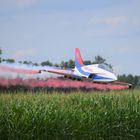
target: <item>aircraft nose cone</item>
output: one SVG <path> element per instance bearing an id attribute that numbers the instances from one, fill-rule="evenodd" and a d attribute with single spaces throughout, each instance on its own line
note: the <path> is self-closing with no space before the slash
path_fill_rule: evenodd
<path id="1" fill-rule="evenodd" d="M 114 74 L 113 78 L 115 82 L 117 80 L 117 76 Z"/>

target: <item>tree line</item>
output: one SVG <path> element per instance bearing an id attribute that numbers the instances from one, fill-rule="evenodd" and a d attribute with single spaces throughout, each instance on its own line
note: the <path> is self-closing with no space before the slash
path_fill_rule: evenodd
<path id="1" fill-rule="evenodd" d="M 73 60 L 71 59 L 67 61 L 61 61 L 60 64 L 56 64 L 56 63 L 54 64 L 48 60 L 44 61 L 40 63 L 35 62 L 34 64 L 34 62 L 25 60 L 26 61 L 18 61 L 18 63 L 23 64 L 27 64 L 35 66 L 40 66 L 38 65 L 45 66 L 52 66 L 61 67 L 74 68 L 75 65 Z M 106 59 L 102 58 L 100 55 L 96 55 L 98 56 L 95 56 L 94 61 L 87 60 L 85 61 L 84 62 L 85 65 L 95 64 L 99 64 L 103 63 L 107 65 L 111 68 L 113 67 L 111 66 L 113 65 L 106 63 Z M 15 63 L 15 60 L 10 58 L 6 59 L 0 57 L 0 62 L 13 63 Z M 0 55 L 2 55 L 2 49 L 0 49 Z"/>
<path id="2" fill-rule="evenodd" d="M 74 68 L 75 66 L 74 61 L 71 59 L 67 61 L 61 61 L 60 64 L 56 64 L 56 63 L 54 64 L 48 60 L 44 61 L 40 63 L 35 62 L 34 64 L 34 62 L 25 60 L 26 61 L 20 61 L 17 63 L 30 65 L 37 66 L 49 66 L 69 68 Z M 135 86 L 140 86 L 140 74 L 139 76 L 137 75 L 133 76 L 135 75 L 129 74 L 127 75 L 125 74 L 121 75 L 118 75 L 118 81 L 123 82 L 130 83 L 134 85 Z M 95 56 L 93 61 L 87 60 L 83 61 L 85 65 L 95 64 L 99 64 L 103 63 L 107 65 L 111 68 L 112 68 L 112 65 L 107 63 L 106 61 L 107 60 L 103 58 L 99 55 Z M 1 57 L 0 58 L 0 63 L 2 62 L 11 63 L 15 63 L 15 60 L 10 58 L 6 59 L 5 59 Z M 0 49 L 0 56 L 1 56 L 3 52 L 2 53 L 2 49 Z"/>
<path id="3" fill-rule="evenodd" d="M 125 75 L 127 74 L 122 74 L 124 75 L 118 75 L 118 81 L 123 82 L 130 83 L 134 86 L 140 86 L 140 76 L 136 75 L 134 76 L 131 74 Z"/>

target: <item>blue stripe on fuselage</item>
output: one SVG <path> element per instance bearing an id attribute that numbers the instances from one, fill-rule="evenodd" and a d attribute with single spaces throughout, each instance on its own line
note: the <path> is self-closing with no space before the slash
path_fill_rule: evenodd
<path id="1" fill-rule="evenodd" d="M 81 74 L 87 77 L 91 74 L 91 73 L 83 71 L 82 69 L 82 65 L 79 64 L 77 60 L 75 61 L 75 65 L 77 69 L 80 73 Z M 94 80 L 103 80 L 101 79 L 106 80 L 112 80 L 114 79 L 105 77 L 101 76 L 95 75 L 91 78 Z"/>
<path id="2" fill-rule="evenodd" d="M 95 80 L 102 80 L 100 79 L 107 80 L 114 80 L 111 78 L 104 77 L 102 76 L 94 75 L 92 79 Z"/>
<path id="3" fill-rule="evenodd" d="M 80 73 L 81 74 L 87 77 L 88 76 L 91 74 L 88 72 L 83 71 L 82 69 L 82 65 L 79 64 L 77 60 L 75 61 L 75 65 L 77 69 Z"/>

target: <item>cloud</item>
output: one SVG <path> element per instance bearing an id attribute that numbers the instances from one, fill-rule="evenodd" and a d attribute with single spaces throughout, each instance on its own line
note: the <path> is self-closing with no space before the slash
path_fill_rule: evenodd
<path id="1" fill-rule="evenodd" d="M 107 25 L 118 26 L 124 24 L 128 19 L 128 17 L 126 16 L 115 16 L 117 17 L 103 18 L 93 18 L 92 21 L 97 24 L 103 24 Z"/>
<path id="2" fill-rule="evenodd" d="M 37 54 L 37 50 L 33 48 L 28 48 L 30 49 L 23 50 L 19 50 L 14 53 L 16 54 L 13 54 L 12 58 L 16 59 L 18 59 L 16 60 L 21 59 L 32 56 Z"/>

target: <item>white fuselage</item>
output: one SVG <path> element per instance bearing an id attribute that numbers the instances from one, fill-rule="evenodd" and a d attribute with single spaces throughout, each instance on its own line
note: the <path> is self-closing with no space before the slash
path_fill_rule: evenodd
<path id="1" fill-rule="evenodd" d="M 75 68 L 74 74 L 76 75 L 80 75 L 78 76 L 89 78 L 89 77 L 88 73 L 92 74 L 93 72 L 94 77 L 92 79 L 93 81 L 100 82 L 107 82 L 116 81 L 117 79 L 117 78 L 113 71 L 109 70 L 109 68 L 107 69 L 106 65 L 97 64 L 94 64 L 90 65 L 82 66 L 80 70 L 76 67 Z"/>

